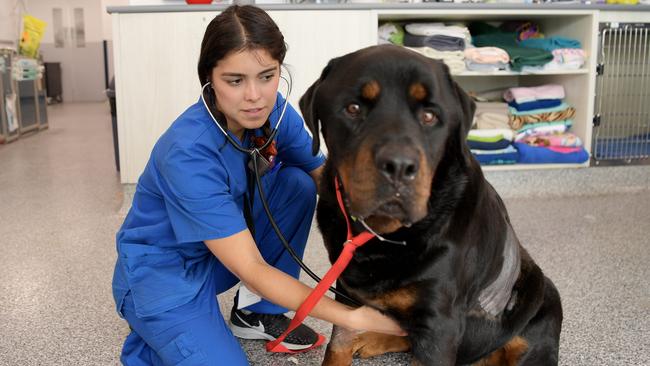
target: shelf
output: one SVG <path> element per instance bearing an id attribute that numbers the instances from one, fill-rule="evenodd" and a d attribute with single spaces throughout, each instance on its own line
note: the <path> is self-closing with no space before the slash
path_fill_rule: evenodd
<path id="1" fill-rule="evenodd" d="M 493 165 L 482 165 L 481 167 L 483 171 L 501 171 L 524 170 L 551 169 L 578 168 L 584 168 L 589 167 L 589 160 L 588 162 L 577 164 L 573 163 L 569 164 L 515 164 Z"/>
<path id="2" fill-rule="evenodd" d="M 562 70 L 554 70 L 534 72 L 526 72 L 504 71 L 483 72 L 473 71 L 464 71 L 460 73 L 455 73 L 451 75 L 455 76 L 479 76 L 477 77 L 486 76 L 514 76 L 527 75 L 525 76 L 534 75 L 570 75 L 589 74 L 589 70 L 585 68 L 580 69 Z"/>

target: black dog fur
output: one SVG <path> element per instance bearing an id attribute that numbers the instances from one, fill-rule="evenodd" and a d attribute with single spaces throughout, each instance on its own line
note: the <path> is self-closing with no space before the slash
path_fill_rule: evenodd
<path id="1" fill-rule="evenodd" d="M 346 238 L 346 226 L 335 197 L 334 178 L 341 177 L 348 213 L 353 217 L 364 218 L 371 227 L 393 241 L 406 241 L 406 245 L 386 243 L 374 239 L 359 249 L 337 283 L 337 287 L 360 302 L 376 308 L 397 320 L 407 332 L 414 365 L 557 365 L 562 316 L 560 296 L 555 287 L 520 244 L 513 231 L 504 204 L 492 186 L 485 180 L 480 166 L 472 156 L 465 142 L 475 109 L 474 103 L 452 79 L 445 64 L 396 46 L 373 46 L 332 60 L 300 100 L 300 109 L 314 137 L 314 153 L 319 149 L 319 125 L 329 152 L 320 186 L 317 219 L 332 263 L 337 259 Z M 349 364 L 346 357 L 333 357 L 339 350 L 334 334 L 324 364 Z M 491 296 L 499 306 L 482 298 Z M 360 346 L 343 352 L 359 352 Z M 501 273 L 505 282 L 497 281 Z"/>

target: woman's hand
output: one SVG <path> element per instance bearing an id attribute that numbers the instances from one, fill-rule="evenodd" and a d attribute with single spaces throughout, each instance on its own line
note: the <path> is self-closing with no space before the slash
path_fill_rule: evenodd
<path id="1" fill-rule="evenodd" d="M 349 326 L 353 327 L 356 330 L 360 330 L 376 332 L 400 336 L 404 336 L 408 334 L 400 327 L 396 321 L 384 315 L 377 310 L 366 306 L 363 306 L 351 311 L 351 317 Z"/>

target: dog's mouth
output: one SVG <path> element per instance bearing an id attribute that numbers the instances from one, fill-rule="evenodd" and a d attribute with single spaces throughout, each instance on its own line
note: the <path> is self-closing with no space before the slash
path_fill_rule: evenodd
<path id="1" fill-rule="evenodd" d="M 359 208 L 355 216 L 361 219 L 374 231 L 378 233 L 385 234 L 393 232 L 403 227 L 409 227 L 414 223 L 422 219 L 426 215 L 426 211 L 418 209 L 412 204 L 408 204 L 409 200 L 394 199 L 390 199 L 379 203 L 373 207 Z M 353 209 L 353 216 L 355 211 Z"/>

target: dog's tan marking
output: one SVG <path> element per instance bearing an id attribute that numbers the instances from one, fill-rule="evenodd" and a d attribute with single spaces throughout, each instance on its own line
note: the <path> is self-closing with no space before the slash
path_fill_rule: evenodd
<path id="1" fill-rule="evenodd" d="M 357 349 L 355 353 L 358 353 L 361 358 L 368 358 L 390 352 L 405 352 L 411 349 L 410 343 L 406 337 L 397 336 L 370 332 L 365 332 L 360 335 L 356 343 L 356 347 Z"/>
<path id="2" fill-rule="evenodd" d="M 528 342 L 522 337 L 517 336 L 512 338 L 509 342 L 486 357 L 471 366 L 516 366 L 521 357 L 528 349 Z"/>
<path id="3" fill-rule="evenodd" d="M 419 212 L 421 216 L 425 216 L 428 208 L 428 202 L 431 192 L 431 187 L 433 179 L 433 172 L 423 150 L 419 150 L 419 168 L 415 180 L 415 190 L 416 192 L 414 205 L 422 212 Z"/>
<path id="4" fill-rule="evenodd" d="M 425 99 L 427 95 L 427 93 L 426 89 L 422 83 L 417 82 L 410 85 L 409 90 L 409 95 L 415 99 L 417 101 L 421 101 Z"/>
<path id="5" fill-rule="evenodd" d="M 405 312 L 410 310 L 416 301 L 416 286 L 412 285 L 409 285 L 396 290 L 381 294 L 375 298 L 369 299 L 370 303 L 382 309 L 390 309 Z"/>
<path id="6" fill-rule="evenodd" d="M 362 88 L 362 97 L 370 101 L 374 101 L 378 98 L 381 91 L 381 87 L 380 85 L 377 81 L 373 80 L 364 84 Z"/>
<path id="7" fill-rule="evenodd" d="M 363 212 L 365 207 L 361 206 L 372 201 L 375 195 L 376 187 L 376 179 L 374 159 L 371 152 L 370 143 L 364 141 L 359 148 L 357 154 L 352 158 L 346 158 L 338 168 L 341 178 L 343 186 L 349 200 L 351 210 L 355 212 Z"/>
<path id="8" fill-rule="evenodd" d="M 371 332 L 362 332 L 352 331 L 338 326 L 334 326 L 332 332 L 331 339 L 326 350 L 324 360 L 322 365 L 327 366 L 347 366 L 351 365 L 354 354 L 358 354 L 361 358 L 367 358 L 383 354 L 389 352 L 404 352 L 410 350 L 410 343 L 406 337 L 388 335 Z"/>

